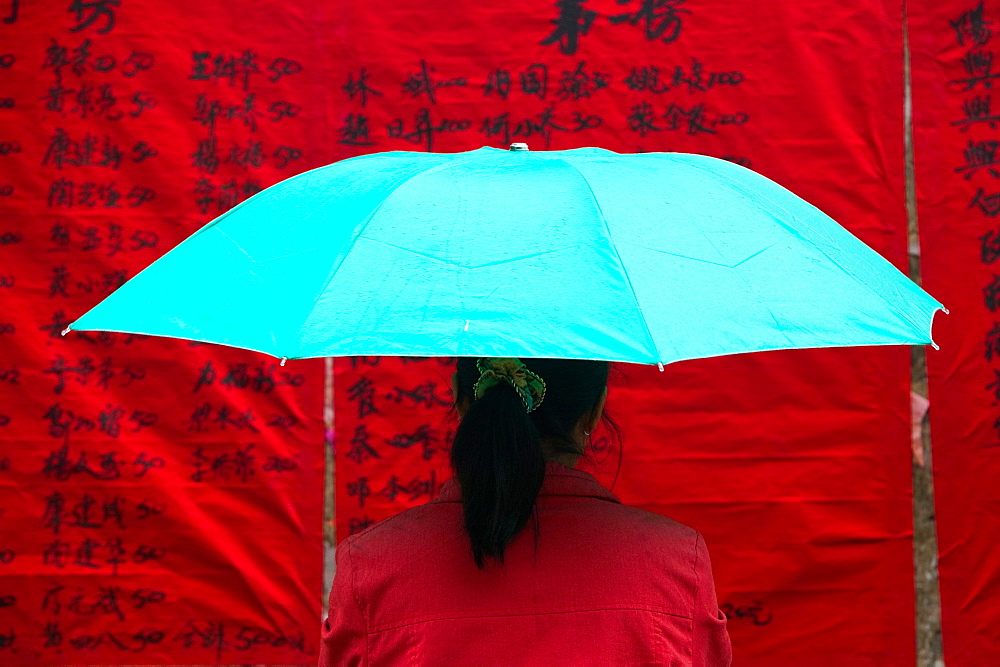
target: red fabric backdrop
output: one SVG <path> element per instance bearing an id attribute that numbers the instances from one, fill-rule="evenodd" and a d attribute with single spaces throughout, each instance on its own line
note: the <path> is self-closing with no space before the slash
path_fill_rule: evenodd
<path id="1" fill-rule="evenodd" d="M 320 605 L 321 363 L 292 361 L 283 369 L 262 355 L 171 341 L 57 332 L 104 294 L 211 218 L 278 179 L 348 155 L 389 149 L 460 150 L 526 140 L 534 150 L 599 145 L 616 150 L 685 150 L 726 157 L 755 168 L 820 206 L 900 266 L 904 257 L 899 7 L 881 3 L 783 2 L 736 5 L 711 0 L 449 3 L 282 5 L 255 0 L 233 9 L 202 3 L 74 2 L 40 7 L 8 0 L 0 8 L 0 473 L 0 663 L 307 663 L 314 660 Z M 738 661 L 745 664 L 909 664 L 914 660 L 908 441 L 908 357 L 905 349 L 772 353 L 677 364 L 664 371 L 627 367 L 608 404 L 629 434 L 618 475 L 618 452 L 600 448 L 593 470 L 627 502 L 675 517 L 706 534 Z M 337 525 L 339 536 L 433 496 L 447 473 L 448 367 L 439 361 L 337 361 Z"/>
<path id="2" fill-rule="evenodd" d="M 0 5 L 0 367 L 0 664 L 314 662 L 322 595 L 322 362 L 292 362 L 283 368 L 273 359 L 249 352 L 134 336 L 59 332 L 111 290 L 215 216 L 275 181 L 325 162 L 321 26 L 300 10 L 294 17 L 270 2 L 243 3 L 238 13 L 218 3 L 131 2 L 17 3 Z"/>
<path id="3" fill-rule="evenodd" d="M 978 665 L 993 662 L 1000 651 L 1000 561 L 995 546 L 1000 523 L 1000 318 L 998 314 L 1000 240 L 998 179 L 999 175 L 1000 117 L 990 104 L 998 74 L 994 59 L 1000 51 L 1000 2 L 951 1 L 913 3 L 910 13 L 916 177 L 924 286 L 952 311 L 936 325 L 940 351 L 928 353 L 929 389 L 941 599 L 943 649 L 947 665 Z"/>
<path id="4" fill-rule="evenodd" d="M 331 88 L 338 157 L 391 149 L 453 151 L 525 141 L 535 150 L 597 145 L 619 151 L 677 150 L 711 154 L 749 165 L 818 205 L 902 268 L 906 250 L 902 162 L 902 16 L 893 3 L 779 2 L 735 5 L 707 0 L 472 3 L 459 1 L 436 6 L 408 0 L 385 7 L 347 2 L 337 4 Z M 729 615 L 736 661 L 742 664 L 913 664 L 914 616 L 910 489 L 908 352 L 907 348 L 769 353 L 674 364 L 664 371 L 625 366 L 608 404 L 628 436 L 617 480 L 618 453 L 601 446 L 592 469 L 627 502 L 677 518 L 703 532 L 712 552 L 721 604 Z M 449 367 L 437 360 L 414 361 L 359 359 L 336 362 L 336 477 L 338 538 L 432 497 L 447 476 Z"/>

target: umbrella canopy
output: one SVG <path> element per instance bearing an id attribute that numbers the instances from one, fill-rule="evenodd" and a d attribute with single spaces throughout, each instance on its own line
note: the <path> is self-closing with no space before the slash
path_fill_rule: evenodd
<path id="1" fill-rule="evenodd" d="M 270 187 L 207 224 L 76 321 L 69 329 L 129 332 L 218 343 L 288 358 L 363 355 L 535 357 L 593 359 L 651 364 L 761 350 L 842 346 L 929 343 L 932 314 L 943 306 L 824 213 L 762 175 L 720 159 L 683 153 L 620 154 L 595 148 L 543 152 L 484 148 L 457 154 L 390 152 L 356 157 L 304 173 Z"/>

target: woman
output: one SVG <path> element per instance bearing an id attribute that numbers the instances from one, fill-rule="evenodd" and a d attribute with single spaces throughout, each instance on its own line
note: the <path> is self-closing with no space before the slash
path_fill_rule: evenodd
<path id="1" fill-rule="evenodd" d="M 436 501 L 406 511 L 346 539 L 337 549 L 337 566 L 321 648 L 320 665 L 728 665 L 731 653 L 725 618 L 718 608 L 707 548 L 698 532 L 660 516 L 623 505 L 588 473 L 573 469 L 604 412 L 609 366 L 607 362 L 543 359 L 461 358 L 452 381 L 459 421 L 451 455 L 455 477 L 444 485 Z"/>

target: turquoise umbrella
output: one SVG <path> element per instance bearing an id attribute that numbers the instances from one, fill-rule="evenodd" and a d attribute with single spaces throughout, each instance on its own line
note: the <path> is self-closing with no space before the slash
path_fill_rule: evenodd
<path id="1" fill-rule="evenodd" d="M 510 151 L 488 148 L 453 154 L 390 152 L 356 157 L 306 172 L 272 186 L 207 224 L 72 324 L 69 329 L 129 332 L 224 344 L 286 358 L 363 355 L 545 357 L 594 359 L 652 364 L 762 350 L 843 346 L 930 343 L 931 320 L 941 304 L 824 213 L 765 177 L 727 161 L 683 153 L 620 154 L 597 148 L 537 152 L 516 143 Z"/>

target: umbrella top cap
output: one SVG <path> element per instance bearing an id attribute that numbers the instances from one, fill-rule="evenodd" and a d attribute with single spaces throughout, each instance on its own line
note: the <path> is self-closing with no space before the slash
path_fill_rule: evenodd
<path id="1" fill-rule="evenodd" d="M 516 142 L 511 144 L 509 148 L 510 151 L 528 151 L 529 148 L 527 143 Z"/>

